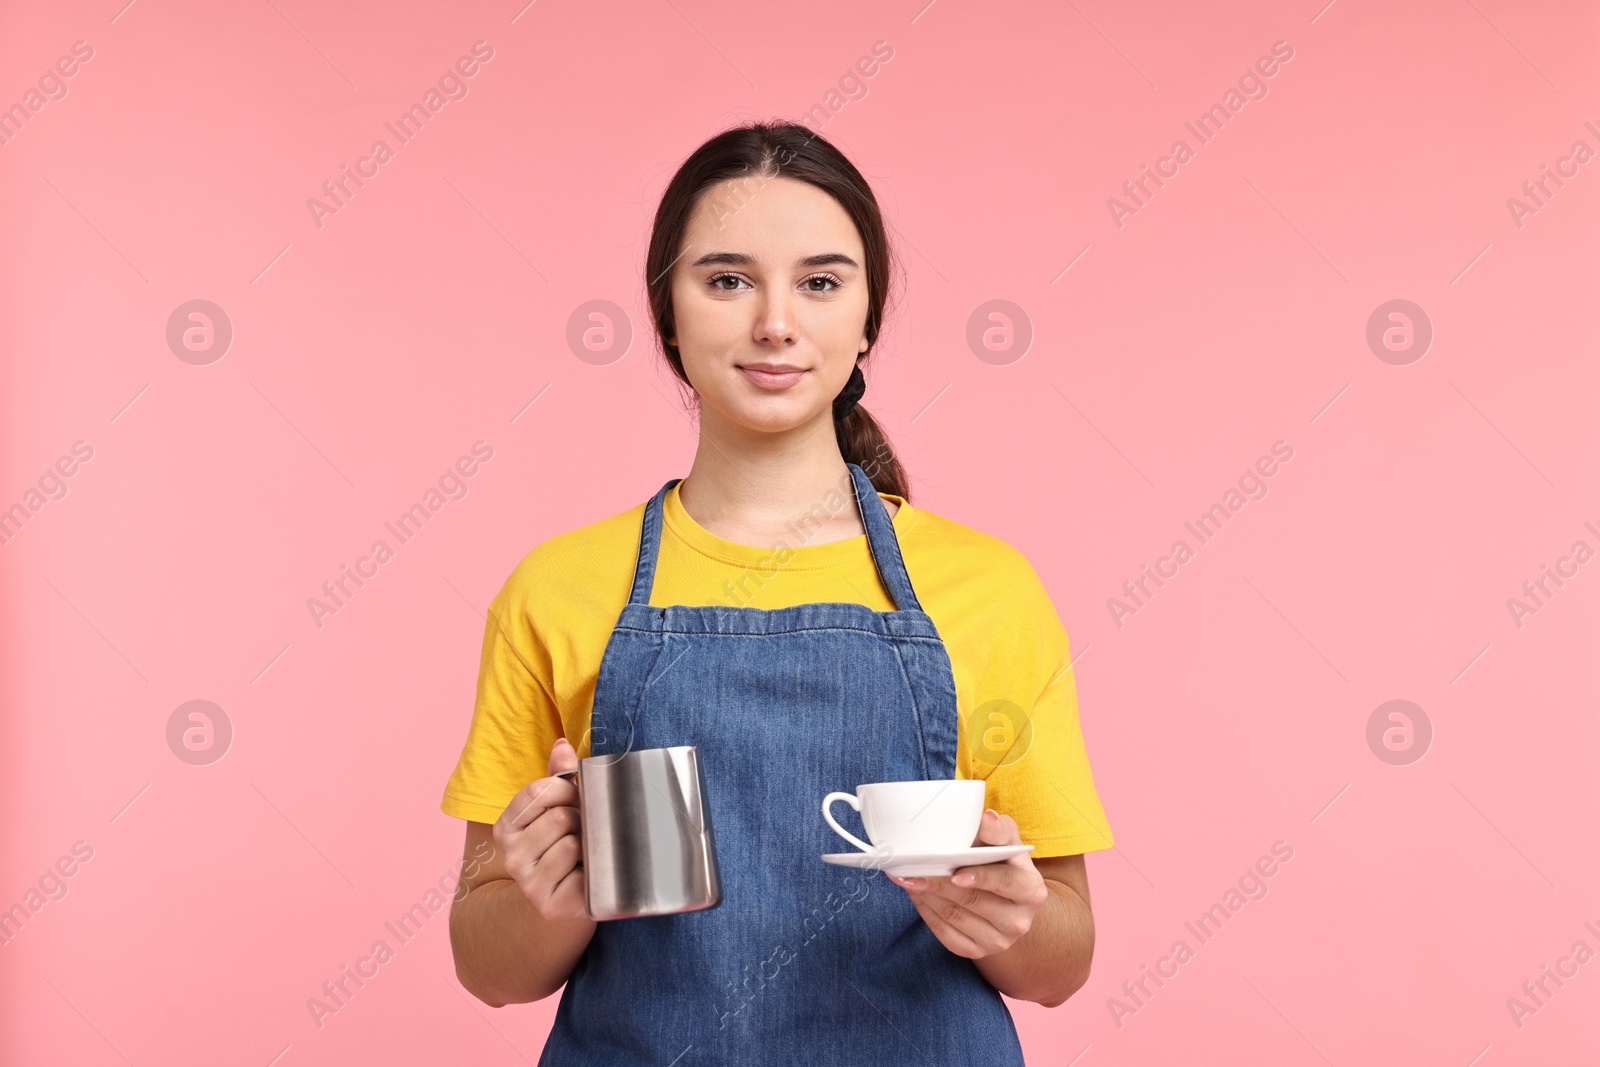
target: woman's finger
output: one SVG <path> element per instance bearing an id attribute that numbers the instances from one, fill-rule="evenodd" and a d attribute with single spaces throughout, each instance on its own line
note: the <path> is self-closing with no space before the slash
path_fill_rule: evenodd
<path id="1" fill-rule="evenodd" d="M 987 920 L 946 898 L 928 894 L 912 894 L 912 899 L 919 913 L 941 942 L 957 954 L 971 958 L 979 958 L 993 953 L 1003 948 L 1001 935 Z"/>
<path id="2" fill-rule="evenodd" d="M 539 857 L 561 838 L 570 835 L 576 837 L 582 825 L 578 807 L 558 806 L 545 809 L 518 837 L 514 846 L 519 852 Z"/>
<path id="3" fill-rule="evenodd" d="M 914 893 L 912 900 L 925 923 L 943 945 L 957 954 L 969 958 L 977 958 L 986 954 L 980 945 L 961 928 L 938 913 L 936 906 L 930 901 L 920 900 Z"/>
<path id="4" fill-rule="evenodd" d="M 1012 857 L 1024 863 L 1005 862 L 959 868 L 944 882 L 952 889 L 986 891 L 1014 903 L 1032 906 L 1041 906 L 1049 895 L 1043 877 L 1026 857 Z"/>
<path id="5" fill-rule="evenodd" d="M 1012 936 L 1018 936 L 1027 929 L 1023 924 L 1029 922 L 1028 907 L 1013 900 L 985 890 L 963 888 L 949 885 L 947 879 L 940 879 L 945 883 L 942 887 L 910 892 L 913 900 L 932 897 L 949 903 L 973 915 L 986 924 L 1004 933 L 1016 931 Z"/>
<path id="6" fill-rule="evenodd" d="M 989 919 L 1000 917 L 1011 911 L 1020 910 L 1018 902 L 1007 896 L 983 889 L 956 886 L 946 881 L 942 889 L 926 891 L 935 893 L 970 911 Z"/>
<path id="7" fill-rule="evenodd" d="M 567 877 L 574 872 L 581 855 L 581 848 L 575 835 L 567 835 L 559 838 L 541 854 L 524 861 L 524 877 L 517 880 L 530 900 L 544 912 L 551 902 L 554 893 Z"/>
<path id="8" fill-rule="evenodd" d="M 573 806 L 578 802 L 576 786 L 567 779 L 549 777 L 534 780 L 518 792 L 502 813 L 498 821 L 505 830 L 519 831 L 533 822 L 546 808 L 558 806 Z"/>
<path id="9" fill-rule="evenodd" d="M 546 917 L 554 921 L 562 921 L 577 918 L 587 918 L 586 886 L 583 869 L 575 867 L 564 876 L 551 891 L 548 898 Z"/>
<path id="10" fill-rule="evenodd" d="M 980 822 L 977 838 L 977 843 L 984 846 L 1022 844 L 1019 829 L 1014 819 L 1008 815 L 1003 815 L 990 808 L 985 810 Z"/>
<path id="11" fill-rule="evenodd" d="M 902 879 L 891 875 L 894 881 L 911 891 L 936 892 L 956 900 L 978 899 L 972 895 L 974 891 L 986 892 L 1011 902 L 1024 903 L 1040 895 L 1035 890 L 1043 888 L 1043 880 L 1027 857 L 1013 857 L 1006 861 L 958 868 L 948 876 L 925 876 Z M 958 883 L 957 876 L 967 872 L 974 876 L 970 884 Z"/>

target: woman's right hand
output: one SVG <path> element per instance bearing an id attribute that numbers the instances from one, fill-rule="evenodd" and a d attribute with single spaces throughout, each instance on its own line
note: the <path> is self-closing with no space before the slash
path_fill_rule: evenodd
<path id="1" fill-rule="evenodd" d="M 587 918 L 585 872 L 578 864 L 581 858 L 580 823 L 576 782 L 553 775 L 578 768 L 578 760 L 570 741 L 559 737 L 551 751 L 548 776 L 529 783 L 512 800 L 492 827 L 495 844 L 505 861 L 507 872 L 545 920 L 564 921 Z"/>

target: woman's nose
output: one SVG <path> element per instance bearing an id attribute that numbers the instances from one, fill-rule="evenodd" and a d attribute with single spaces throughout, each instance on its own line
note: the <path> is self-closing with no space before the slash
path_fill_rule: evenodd
<path id="1" fill-rule="evenodd" d="M 757 325 L 757 340 L 791 342 L 796 339 L 797 318 L 791 298 L 784 294 L 766 295 Z"/>

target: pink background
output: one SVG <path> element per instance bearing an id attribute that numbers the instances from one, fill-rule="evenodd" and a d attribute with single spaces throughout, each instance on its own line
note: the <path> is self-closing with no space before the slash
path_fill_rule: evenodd
<path id="1" fill-rule="evenodd" d="M 1084 734 L 1118 847 L 1088 857 L 1098 939 L 1092 979 L 1062 1008 L 1012 1004 L 1031 1064 L 1530 1064 L 1572 1062 L 1600 1038 L 1600 962 L 1590 962 L 1520 1027 L 1506 1002 L 1581 939 L 1600 952 L 1594 700 L 1600 563 L 1590 562 L 1519 628 L 1506 602 L 1581 539 L 1600 550 L 1594 314 L 1600 162 L 1590 162 L 1519 228 L 1506 202 L 1600 125 L 1594 6 L 1571 2 L 1026 4 L 630 4 L 626 19 L 577 5 L 178 4 L 12 4 L 0 33 L 0 104 L 17 101 L 80 39 L 94 54 L 0 151 L 5 367 L 0 507 L 13 506 L 80 439 L 94 454 L 0 552 L 4 610 L 4 844 L 0 907 L 17 903 L 78 840 L 94 855 L 0 952 L 0 1059 L 7 1063 L 320 1064 L 536 1061 L 557 1001 L 489 1010 L 455 983 L 443 910 L 319 1030 L 305 1004 L 459 861 L 463 825 L 437 809 L 470 717 L 483 609 L 521 555 L 543 538 L 637 504 L 690 463 L 696 437 L 649 337 L 640 274 L 654 203 L 676 164 L 706 137 L 745 117 L 800 117 L 882 39 L 894 55 L 822 128 L 870 178 L 892 223 L 908 281 L 864 402 L 887 425 L 912 474 L 914 503 L 1013 542 L 1044 577 L 1074 642 Z M 495 454 L 426 528 L 319 630 L 305 604 L 479 439 Z M 494 50 L 455 99 L 320 229 L 305 205 L 402 112 L 480 39 Z M 1106 605 L 1280 439 L 1294 450 L 1254 500 L 1120 628 Z M 1278 40 L 1294 49 L 1254 99 L 1119 229 L 1106 202 L 1156 160 Z M 220 706 L 235 732 L 224 759 L 202 766 L 177 759 L 165 732 L 174 708 L 199 698 Z M 195 366 L 167 346 L 168 317 L 194 298 L 220 305 L 235 333 L 223 358 Z M 1395 298 L 1423 308 L 1435 335 L 1423 358 L 1394 366 L 1367 346 L 1368 317 Z M 626 309 L 634 341 L 613 363 L 580 360 L 566 341 L 569 316 L 593 299 Z M 1420 706 L 1434 734 L 1423 759 L 1396 766 L 1368 747 L 1368 718 L 1396 698 Z M 1185 930 L 1279 840 L 1294 854 L 1208 945 Z M 1010 300 L 1032 325 L 1031 347 L 985 362 L 965 340 L 975 310 Z M 1107 1002 L 1183 937 L 1196 955 L 1120 1026 Z"/>

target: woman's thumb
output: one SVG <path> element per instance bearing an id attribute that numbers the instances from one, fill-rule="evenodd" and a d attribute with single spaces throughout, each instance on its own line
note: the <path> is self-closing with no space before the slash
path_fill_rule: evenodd
<path id="1" fill-rule="evenodd" d="M 550 753 L 548 774 L 551 775 L 575 769 L 579 766 L 575 750 L 568 739 L 562 737 L 557 739 Z"/>

